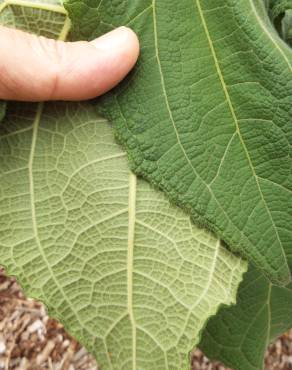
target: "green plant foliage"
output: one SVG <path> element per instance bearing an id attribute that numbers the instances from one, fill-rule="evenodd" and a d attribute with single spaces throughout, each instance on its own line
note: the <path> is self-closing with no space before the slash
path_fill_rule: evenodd
<path id="1" fill-rule="evenodd" d="M 220 306 L 235 303 L 236 291 L 247 264 L 226 250 L 214 235 L 192 223 L 189 215 L 171 203 L 166 195 L 135 175 L 130 171 L 125 152 L 115 141 L 112 126 L 96 114 L 99 108 L 96 103 L 51 103 L 29 104 L 10 102 L 4 119 L 0 124 L 0 264 L 5 265 L 9 273 L 16 276 L 28 295 L 43 301 L 53 316 L 59 318 L 70 333 L 78 338 L 96 357 L 103 369 L 175 370 L 187 368 L 189 351 L 198 343 L 201 331 L 209 317 L 215 314 Z M 286 78 L 284 64 L 290 61 L 290 51 L 269 27 L 259 2 L 225 0 L 223 9 L 234 16 L 227 24 L 230 31 L 249 5 L 252 10 L 241 27 L 223 41 L 211 38 L 220 25 L 216 23 L 216 10 L 206 9 L 215 5 L 220 9 L 222 1 L 194 1 L 191 9 L 187 0 L 175 4 L 171 1 L 110 0 L 106 2 L 70 2 L 68 8 L 73 19 L 75 38 L 91 38 L 118 25 L 127 23 L 139 32 L 142 43 L 142 57 L 134 73 L 111 95 L 100 101 L 104 110 L 117 124 L 120 139 L 127 144 L 131 161 L 137 171 L 165 189 L 172 198 L 193 212 L 193 218 L 215 229 L 226 226 L 226 238 L 233 233 L 244 254 L 254 259 L 277 281 L 284 281 L 289 275 L 290 262 L 287 257 L 290 232 L 287 220 L 279 228 L 280 222 L 291 210 L 285 193 L 290 191 L 289 156 L 284 159 L 285 143 L 289 143 L 289 129 L 283 123 L 288 116 L 289 77 L 274 112 L 271 105 L 284 84 L 273 75 L 280 68 Z M 251 266 L 244 279 L 236 306 L 221 309 L 204 331 L 201 345 L 210 356 L 220 359 L 240 370 L 261 369 L 263 354 L 267 343 L 291 325 L 291 289 L 272 286 L 260 271 Z M 68 33 L 70 24 L 65 10 L 55 1 L 0 0 L 0 24 L 63 40 Z M 245 42 L 257 31 L 245 29 L 247 22 L 263 31 L 259 39 L 252 39 L 256 47 L 260 41 L 264 46 L 261 51 L 243 48 L 236 68 L 245 72 L 242 78 L 259 76 L 258 80 L 248 83 L 244 80 L 239 83 L 242 99 L 235 84 L 227 84 L 226 75 L 231 82 L 236 77 L 230 69 L 236 52 L 236 45 L 227 50 L 226 63 L 220 57 L 214 71 L 214 58 L 221 44 L 242 36 L 241 32 L 246 32 Z M 226 182 L 224 203 L 230 197 L 230 207 L 221 214 L 214 205 L 214 198 L 208 198 L 202 180 L 211 178 L 216 169 L 214 194 L 220 194 L 220 183 Z M 248 166 L 243 159 L 242 146 L 232 146 L 241 138 L 249 143 L 247 154 L 257 159 L 254 178 L 249 178 Z M 230 138 L 228 107 L 235 96 L 234 114 L 246 114 L 238 119 L 239 129 Z M 193 145 L 192 161 L 184 166 L 181 155 L 174 160 L 180 145 Z M 266 47 L 277 62 L 270 70 L 271 81 L 260 81 L 268 71 L 265 60 Z M 228 92 L 223 103 L 218 103 L 223 91 L 217 86 L 220 68 Z M 173 139 L 166 112 L 172 116 L 179 143 L 167 149 Z M 235 178 L 246 180 L 238 197 L 228 193 L 233 186 L 239 188 Z M 267 186 L 262 199 L 258 202 L 254 182 Z M 262 65 L 250 70 L 251 55 L 259 57 Z M 227 168 L 234 153 L 238 154 L 228 176 Z M 259 103 L 247 100 L 252 92 L 260 98 Z M 194 178 L 192 170 L 186 177 L 188 166 L 192 166 L 199 177 Z M 190 11 L 193 7 L 196 28 L 190 20 Z M 271 253 L 267 252 L 264 242 L 269 237 Z M 259 80 L 269 96 L 258 90 Z M 255 247 L 250 247 L 261 232 L 261 237 Z M 227 339 L 216 333 L 219 329 L 228 335 Z M 236 217 L 238 202 L 242 202 L 242 209 Z M 182 185 L 182 192 L 177 196 L 175 188 Z M 279 270 L 280 262 L 287 262 L 286 268 Z M 267 211 L 272 207 L 267 221 L 263 209 Z M 174 21 L 177 27 L 167 34 Z M 272 121 L 267 118 L 271 110 L 274 114 Z M 196 136 L 193 124 L 200 125 Z M 210 28 L 202 20 L 214 22 Z M 222 153 L 218 169 L 214 165 Z M 178 95 L 174 94 L 174 82 L 178 88 Z M 158 152 L 162 155 L 160 164 L 156 157 Z M 260 163 L 261 154 L 268 164 Z M 179 24 L 183 17 L 190 22 Z M 237 216 L 243 217 L 238 227 Z M 191 78 L 192 88 L 185 82 Z M 284 253 L 278 254 L 281 243 Z M 196 35 L 196 47 L 191 46 Z M 206 33 L 210 38 L 206 47 Z M 263 105 L 263 97 L 270 99 Z M 249 214 L 251 203 L 255 208 Z M 260 149 L 256 154 L 253 145 Z"/>
<path id="2" fill-rule="evenodd" d="M 292 1 L 290 0 L 268 0 L 268 1 L 266 5 L 270 16 L 273 22 L 279 15 L 283 15 L 287 10 L 292 9 Z"/>
<path id="3" fill-rule="evenodd" d="M 292 9 L 290 9 L 286 11 L 282 21 L 282 34 L 285 41 L 291 46 L 292 46 Z"/>
<path id="4" fill-rule="evenodd" d="M 104 369 L 181 369 L 187 367 L 188 353 L 199 340 L 199 333 L 210 315 L 214 315 L 219 305 L 234 303 L 237 288 L 246 264 L 226 250 L 212 234 L 193 225 L 188 215 L 177 207 L 170 204 L 166 197 L 143 180 L 138 180 L 129 170 L 125 152 L 115 143 L 111 126 L 104 120 L 97 118 L 96 109 L 87 104 L 65 104 L 27 105 L 12 103 L 0 128 L 0 246 L 1 264 L 5 265 L 9 273 L 16 276 L 29 296 L 42 300 L 48 307 L 51 315 L 59 318 L 66 328 L 93 352 Z"/>
<path id="5" fill-rule="evenodd" d="M 202 336 L 202 341 L 199 345 L 209 357 L 215 359 L 222 361 L 227 365 L 237 370 L 256 370 L 263 369 L 264 354 L 268 344 L 292 326 L 292 285 L 285 287 L 272 286 L 269 282 L 258 270 L 251 266 L 245 275 L 242 283 L 239 289 L 236 306 L 228 308 L 221 308 L 215 317 L 210 320 Z"/>
<path id="6" fill-rule="evenodd" d="M 271 0 L 269 4 L 268 3 L 268 8 L 271 19 L 274 24 L 279 34 L 283 39 L 286 42 L 291 46 L 292 46 L 292 0 Z"/>
<path id="7" fill-rule="evenodd" d="M 16 28 L 21 30 L 39 35 L 57 39 L 61 33 L 67 16 L 65 9 L 61 6 L 59 0 L 46 0 L 48 1 L 36 0 L 29 1 L 23 0 L 0 0 L 0 24 L 7 27 Z"/>
<path id="8" fill-rule="evenodd" d="M 290 147 L 292 140 L 291 122 L 292 110 L 292 51 L 278 36 L 269 19 L 263 0 L 184 0 L 180 1 L 158 0 L 67 0 L 66 7 L 72 20 L 75 37 L 90 39 L 111 28 L 121 25 L 128 25 L 138 33 L 141 44 L 141 58 L 134 72 L 116 89 L 102 100 L 104 114 L 114 123 L 120 139 L 127 149 L 133 170 L 164 190 L 171 199 L 191 211 L 194 220 L 215 230 L 227 243 L 233 251 L 239 252 L 257 265 L 274 283 L 281 284 L 289 282 L 292 263 L 292 196 L 292 163 Z"/>
<path id="9" fill-rule="evenodd" d="M 71 334 L 75 336 L 93 352 L 104 369 L 177 369 L 188 365 L 188 353 L 199 340 L 199 333 L 209 316 L 215 314 L 220 304 L 234 303 L 237 287 L 246 268 L 246 264 L 226 251 L 217 239 L 208 232 L 193 225 L 187 215 L 170 203 L 161 192 L 153 189 L 143 180 L 138 180 L 129 170 L 125 152 L 115 143 L 111 126 L 98 117 L 96 109 L 89 104 L 25 104 L 9 103 L 7 114 L 0 127 L 0 246 L 1 264 L 5 265 L 9 273 L 16 276 L 28 295 L 44 301 L 52 315 L 59 318 Z M 4 4 L 0 21 L 4 24 L 56 38 L 64 37 L 68 24 L 64 10 L 55 3 L 23 3 Z"/>

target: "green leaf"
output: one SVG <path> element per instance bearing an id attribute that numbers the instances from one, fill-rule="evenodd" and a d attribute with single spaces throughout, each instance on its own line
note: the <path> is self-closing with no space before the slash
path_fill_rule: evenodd
<path id="1" fill-rule="evenodd" d="M 40 0 L 34 0 L 30 1 L 22 0 L 0 0 L 0 24 L 8 27 L 20 29 L 24 31 L 51 38 L 58 38 L 63 28 L 66 17 L 66 10 L 60 5 L 60 1 L 56 0 L 50 0 L 46 1 Z"/>
<path id="2" fill-rule="evenodd" d="M 0 128 L 0 246 L 1 264 L 5 265 L 9 274 L 15 275 L 28 295 L 44 302 L 52 316 L 59 318 L 71 334 L 75 336 L 95 354 L 100 365 L 105 369 L 182 369 L 188 365 L 188 352 L 198 343 L 200 331 L 210 315 L 214 315 L 220 304 L 234 303 L 238 285 L 246 268 L 246 264 L 226 250 L 212 234 L 193 225 L 188 215 L 174 205 L 160 192 L 130 172 L 125 152 L 115 142 L 112 128 L 105 120 L 98 118 L 96 110 L 88 103 L 67 104 L 63 103 L 30 105 L 12 103 Z"/>
<path id="3" fill-rule="evenodd" d="M 267 7 L 272 20 L 273 21 L 280 15 L 286 11 L 292 8 L 292 1 L 290 0 L 269 0 Z"/>
<path id="4" fill-rule="evenodd" d="M 292 143 L 291 119 L 292 113 L 292 51 L 278 36 L 270 21 L 263 0 L 147 0 L 67 0 L 66 7 L 73 23 L 75 38 L 92 38 L 109 29 L 121 25 L 128 25 L 138 33 L 141 44 L 141 56 L 137 67 L 123 83 L 103 100 L 103 113 L 114 123 L 120 139 L 127 149 L 133 171 L 163 189 L 168 196 L 178 204 L 191 212 L 194 221 L 206 225 L 224 239 L 233 251 L 239 252 L 257 265 L 273 282 L 281 284 L 290 282 L 292 262 L 292 163 L 290 147 Z"/>
<path id="5" fill-rule="evenodd" d="M 269 5 L 269 12 L 271 19 L 275 26 L 279 34 L 283 39 L 285 41 L 291 46 L 292 44 L 292 0 L 272 0 Z"/>
<path id="6" fill-rule="evenodd" d="M 251 266 L 246 274 L 242 283 L 240 286 L 236 306 L 228 308 L 221 308 L 217 315 L 209 321 L 207 326 L 203 333 L 200 345 L 202 349 L 210 358 L 219 360 L 236 370 L 256 370 L 263 369 L 264 355 L 269 343 L 292 326 L 292 284 L 286 287 L 279 287 L 271 285 L 267 279 L 255 268 Z"/>
<path id="7" fill-rule="evenodd" d="M 292 45 L 292 9 L 290 9 L 286 11 L 282 21 L 282 32 L 283 38 L 291 47 Z"/>

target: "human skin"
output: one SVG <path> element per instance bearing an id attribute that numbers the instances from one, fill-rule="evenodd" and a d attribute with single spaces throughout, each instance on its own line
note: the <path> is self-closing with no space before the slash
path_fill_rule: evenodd
<path id="1" fill-rule="evenodd" d="M 136 34 L 127 27 L 120 27 L 90 42 L 81 41 L 77 42 L 66 42 L 53 40 L 0 26 L 0 99 L 10 100 L 31 101 L 64 100 L 84 100 L 98 96 L 109 90 L 122 80 L 135 64 L 139 54 L 139 43 Z"/>

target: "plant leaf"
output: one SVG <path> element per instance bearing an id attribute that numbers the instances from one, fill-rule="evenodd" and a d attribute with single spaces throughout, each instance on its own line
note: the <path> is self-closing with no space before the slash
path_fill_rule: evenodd
<path id="1" fill-rule="evenodd" d="M 266 6 L 269 11 L 270 16 L 273 22 L 279 15 L 284 14 L 286 10 L 292 9 L 292 1 L 290 0 L 270 0 Z"/>
<path id="2" fill-rule="evenodd" d="M 138 33 L 141 44 L 141 58 L 134 72 L 116 89 L 103 100 L 103 113 L 114 123 L 120 139 L 127 149 L 133 170 L 164 190 L 179 205 L 190 210 L 195 221 L 208 226 L 224 239 L 234 252 L 239 252 L 257 265 L 273 282 L 281 284 L 290 282 L 292 262 L 292 171 L 291 147 L 292 85 L 292 51 L 278 36 L 270 21 L 263 0 L 257 0 L 146 0 L 142 2 L 137 0 L 67 0 L 66 6 L 74 26 L 75 38 L 92 38 L 109 29 L 121 25 L 128 25 Z"/>
<path id="3" fill-rule="evenodd" d="M 105 369 L 181 369 L 188 364 L 188 353 L 198 341 L 201 328 L 210 315 L 214 315 L 219 305 L 234 303 L 237 287 L 245 270 L 246 264 L 226 250 L 212 234 L 193 225 L 188 215 L 170 203 L 163 193 L 154 189 L 144 180 L 138 180 L 129 170 L 125 152 L 115 143 L 112 128 L 107 122 L 97 117 L 96 109 L 86 103 L 67 104 L 63 103 L 30 105 L 11 103 L 0 127 L 0 177 L 0 246 L 1 264 L 5 265 L 9 273 L 16 276 L 28 295 L 44 302 L 52 315 L 60 319 L 71 334 L 75 336 L 95 354 L 100 365 Z"/>
<path id="4" fill-rule="evenodd" d="M 20 29 L 24 31 L 51 38 L 58 38 L 63 28 L 66 17 L 66 10 L 60 5 L 60 1 L 56 0 L 28 0 L 30 1 L 22 0 L 0 0 L 0 24 L 8 27 Z"/>
<path id="5" fill-rule="evenodd" d="M 275 26 L 279 34 L 283 39 L 286 42 L 291 46 L 292 44 L 292 0 L 274 0 L 269 4 L 269 12 L 271 19 Z"/>
<path id="6" fill-rule="evenodd" d="M 200 330 L 209 316 L 215 313 L 221 303 L 229 304 L 234 302 L 237 287 L 247 264 L 226 251 L 217 239 L 208 232 L 194 226 L 187 215 L 168 202 L 164 195 L 130 173 L 125 154 L 115 142 L 110 124 L 98 118 L 96 110 L 89 104 L 25 104 L 9 103 L 6 117 L 0 126 L 0 247 L 1 263 L 6 266 L 8 273 L 16 276 L 28 295 L 44 301 L 52 315 L 59 318 L 71 334 L 75 336 L 93 352 L 105 369 L 137 368 L 144 369 L 180 367 L 188 362 L 187 353 L 198 341 Z M 68 25 L 64 10 L 54 3 L 10 2 L 2 6 L 1 23 L 59 39 Z"/>
<path id="7" fill-rule="evenodd" d="M 238 292 L 237 305 L 229 308 L 221 308 L 217 315 L 211 319 L 203 333 L 200 346 L 208 357 L 219 360 L 236 370 L 256 370 L 263 369 L 264 357 L 265 352 L 269 343 L 292 326 L 292 283 L 286 287 L 279 287 L 271 285 L 267 279 L 255 268 L 251 266 L 246 274 Z"/>
<path id="8" fill-rule="evenodd" d="M 292 46 L 292 9 L 290 9 L 286 11 L 284 17 L 282 21 L 282 34 L 285 41 L 291 46 Z"/>

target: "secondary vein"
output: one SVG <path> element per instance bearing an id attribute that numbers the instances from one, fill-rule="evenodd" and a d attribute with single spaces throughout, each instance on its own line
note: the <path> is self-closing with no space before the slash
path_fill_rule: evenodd
<path id="1" fill-rule="evenodd" d="M 137 180 L 136 176 L 132 173 L 130 173 L 129 178 L 129 183 L 128 216 L 128 244 L 127 267 L 127 296 L 128 300 L 127 305 L 128 312 L 132 328 L 132 366 L 133 370 L 137 369 L 136 368 L 136 325 L 133 308 L 133 281 L 134 259 L 134 247 L 136 210 L 136 194 Z"/>
<path id="2" fill-rule="evenodd" d="M 262 200 L 270 219 L 276 235 L 278 241 L 281 248 L 282 253 L 288 272 L 289 268 L 287 261 L 286 255 L 280 238 L 270 210 L 263 195 L 259 182 L 258 178 L 256 173 L 250 156 L 245 143 L 242 137 L 240 130 L 239 122 L 232 103 L 231 98 L 229 94 L 217 56 L 205 17 L 204 16 L 200 1 L 201 0 L 195 0 L 197 7 L 208 42 L 218 75 L 221 84 L 234 122 L 238 136 L 243 148 L 251 170 L 256 182 L 257 187 Z"/>
<path id="3" fill-rule="evenodd" d="M 196 170 L 187 154 L 185 149 L 180 139 L 179 133 L 176 126 L 167 95 L 165 81 L 160 60 L 158 46 L 157 24 L 156 15 L 156 0 L 152 0 L 153 16 L 154 39 L 155 47 L 155 56 L 158 64 L 159 72 L 161 80 L 162 90 L 168 112 L 170 120 L 173 126 L 179 146 L 190 167 L 193 172 L 202 182 L 206 187 L 210 194 L 214 199 L 216 203 L 230 223 L 238 230 L 238 232 L 249 240 L 248 236 L 245 235 L 242 230 L 238 228 L 238 227 L 226 212 L 218 200 L 211 187 L 200 175 Z M 222 231 L 216 227 L 215 229 L 217 233 L 219 233 L 222 237 Z M 230 239 L 229 242 L 231 244 Z"/>

